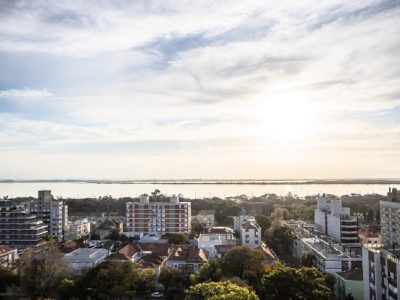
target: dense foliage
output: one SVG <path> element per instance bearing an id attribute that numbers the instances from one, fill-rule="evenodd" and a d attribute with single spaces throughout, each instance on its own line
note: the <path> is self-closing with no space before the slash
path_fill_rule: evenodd
<path id="1" fill-rule="evenodd" d="M 201 283 L 193 286 L 189 288 L 186 292 L 185 300 L 259 300 L 258 296 L 252 291 L 250 291 L 246 288 L 244 288 L 230 282 L 224 281 L 226 282 L 217 282 Z"/>

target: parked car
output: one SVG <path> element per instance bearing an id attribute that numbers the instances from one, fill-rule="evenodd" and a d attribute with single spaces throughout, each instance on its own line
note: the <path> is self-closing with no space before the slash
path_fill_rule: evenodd
<path id="1" fill-rule="evenodd" d="M 153 292 L 152 294 L 151 292 L 151 297 L 156 298 L 162 298 L 163 297 L 163 293 L 159 292 Z"/>

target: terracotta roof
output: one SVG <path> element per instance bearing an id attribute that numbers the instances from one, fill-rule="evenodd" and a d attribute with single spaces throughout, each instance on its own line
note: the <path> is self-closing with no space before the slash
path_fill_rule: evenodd
<path id="1" fill-rule="evenodd" d="M 14 250 L 14 248 L 8 246 L 2 245 L 0 245 L 0 254 L 4 254 Z"/>
<path id="2" fill-rule="evenodd" d="M 152 243 L 139 243 L 140 246 L 143 251 L 151 251 L 153 255 L 154 254 L 161 256 L 167 257 L 169 254 L 171 250 L 168 244 Z"/>
<path id="3" fill-rule="evenodd" d="M 148 267 L 157 268 L 163 263 L 164 259 L 164 258 L 158 255 L 153 254 L 149 254 L 142 257 L 139 262 L 144 267 Z"/>
<path id="4" fill-rule="evenodd" d="M 173 250 L 171 254 L 168 258 L 168 260 L 182 261 L 189 262 L 207 262 L 208 260 L 208 253 L 207 251 L 203 249 L 189 248 L 181 249 L 183 248 L 178 248 L 174 250 Z"/>
<path id="5" fill-rule="evenodd" d="M 131 259 L 126 255 L 122 253 L 113 253 L 105 260 L 121 261 L 130 261 Z"/>
<path id="6" fill-rule="evenodd" d="M 64 243 L 61 247 L 62 251 L 65 253 L 69 253 L 79 248 L 79 244 L 75 241 L 68 241 Z"/>
<path id="7" fill-rule="evenodd" d="M 130 258 L 132 258 L 136 253 L 141 251 L 141 247 L 137 244 L 131 243 L 129 243 L 118 251 L 120 253 L 125 255 Z"/>
<path id="8" fill-rule="evenodd" d="M 279 260 L 277 256 L 276 255 L 273 250 L 264 244 L 262 245 L 255 248 L 255 249 L 260 251 L 265 255 L 266 259 L 266 260 L 271 262 Z"/>

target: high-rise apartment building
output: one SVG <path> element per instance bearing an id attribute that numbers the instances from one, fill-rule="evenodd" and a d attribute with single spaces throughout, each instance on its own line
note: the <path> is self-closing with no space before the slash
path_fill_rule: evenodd
<path id="1" fill-rule="evenodd" d="M 400 246 L 400 200 L 398 197 L 396 188 L 392 188 L 394 189 L 389 189 L 387 201 L 380 201 L 380 214 L 381 232 L 381 236 L 382 242 L 385 247 L 395 247 Z"/>
<path id="2" fill-rule="evenodd" d="M 64 240 L 65 238 L 65 233 L 67 229 L 68 217 L 68 207 L 63 200 L 56 200 L 52 195 L 50 190 L 42 190 L 38 192 L 38 200 L 35 202 L 28 202 L 24 203 L 29 210 L 31 214 L 35 215 L 44 222 L 44 224 L 48 225 L 48 231 L 50 236 L 57 237 L 59 241 Z"/>
<path id="3" fill-rule="evenodd" d="M 131 236 L 139 236 L 145 233 L 153 232 L 168 233 L 189 232 L 191 229 L 191 202 L 180 202 L 178 196 L 173 196 L 169 202 L 149 202 L 149 195 L 142 195 L 139 202 L 130 202 L 126 203 L 126 235 Z"/>
<path id="4" fill-rule="evenodd" d="M 343 243 L 356 243 L 359 241 L 358 234 L 358 220 L 356 216 L 351 216 L 350 212 L 350 208 L 342 207 L 342 200 L 332 200 L 331 203 L 327 203 L 325 196 L 317 198 L 317 207 L 315 211 L 314 219 L 317 229 L 327 236 L 332 237 L 335 241 Z"/>
<path id="5" fill-rule="evenodd" d="M 40 219 L 36 216 L 31 214 L 23 205 L 20 205 L 10 200 L 0 200 L 0 244 L 14 247 L 19 249 L 23 249 L 40 244 L 48 233 L 47 230 L 48 226 Z"/>

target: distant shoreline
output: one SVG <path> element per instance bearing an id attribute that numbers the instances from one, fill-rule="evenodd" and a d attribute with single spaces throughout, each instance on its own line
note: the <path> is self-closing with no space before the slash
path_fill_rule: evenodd
<path id="1" fill-rule="evenodd" d="M 310 179 L 288 180 L 254 180 L 250 179 L 240 180 L 203 180 L 199 179 L 195 180 L 121 180 L 83 180 L 68 179 L 64 180 L 0 180 L 0 184 L 3 183 L 71 183 L 94 184 L 145 184 L 176 185 L 296 185 L 325 184 L 323 185 L 332 184 L 346 184 L 350 185 L 359 184 L 379 185 L 383 184 L 394 185 L 400 184 L 400 179 L 338 179 L 314 180 Z"/>

